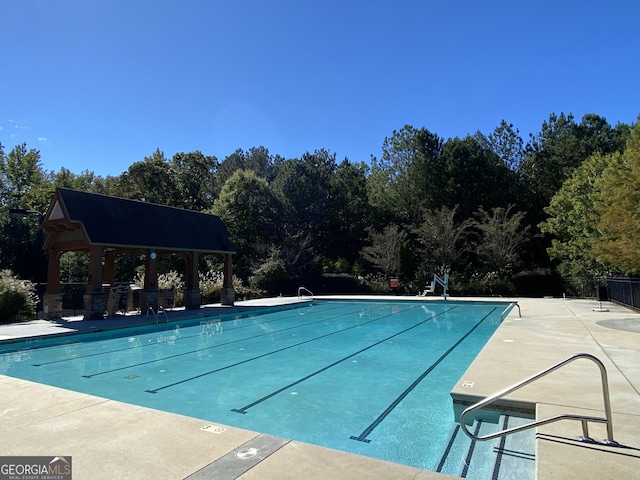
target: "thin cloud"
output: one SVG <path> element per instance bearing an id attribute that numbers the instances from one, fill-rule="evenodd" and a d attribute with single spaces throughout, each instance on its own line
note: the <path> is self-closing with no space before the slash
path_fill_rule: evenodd
<path id="1" fill-rule="evenodd" d="M 25 130 L 29 128 L 28 127 L 19 125 L 15 125 L 15 127 L 13 128 Z"/>
<path id="2" fill-rule="evenodd" d="M 37 139 L 38 141 L 43 143 L 47 143 L 48 141 L 47 137 L 38 137 Z"/>

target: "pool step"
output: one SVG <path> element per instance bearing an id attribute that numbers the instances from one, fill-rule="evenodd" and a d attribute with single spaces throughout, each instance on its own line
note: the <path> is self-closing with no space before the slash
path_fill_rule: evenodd
<path id="1" fill-rule="evenodd" d="M 475 480 L 526 480 L 535 478 L 535 433 L 533 429 L 520 432 L 501 438 L 485 441 L 474 441 L 465 434 L 457 424 L 451 433 L 450 439 L 438 465 L 436 471 L 464 478 Z M 528 423 L 530 419 L 505 415 L 501 415 L 496 423 L 490 421 L 476 420 L 469 430 L 477 435 L 485 435 L 500 430 Z"/>

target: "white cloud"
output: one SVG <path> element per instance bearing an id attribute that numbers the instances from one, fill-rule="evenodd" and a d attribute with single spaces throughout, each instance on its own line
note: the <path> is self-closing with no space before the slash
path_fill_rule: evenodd
<path id="1" fill-rule="evenodd" d="M 48 142 L 48 139 L 45 137 L 38 137 L 37 139 L 39 142 L 46 143 Z"/>
<path id="2" fill-rule="evenodd" d="M 25 126 L 15 125 L 15 127 L 13 128 L 25 130 L 29 128 Z"/>

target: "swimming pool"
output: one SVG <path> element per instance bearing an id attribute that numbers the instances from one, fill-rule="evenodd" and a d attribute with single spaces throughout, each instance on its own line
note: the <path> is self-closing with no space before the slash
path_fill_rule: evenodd
<path id="1" fill-rule="evenodd" d="M 0 347 L 0 373 L 7 375 L 154 408 L 432 470 L 438 470 L 455 425 L 449 392 L 497 327 L 510 304 L 505 303 L 401 301 L 319 301 L 278 311 L 182 321 L 176 324 L 70 336 Z"/>

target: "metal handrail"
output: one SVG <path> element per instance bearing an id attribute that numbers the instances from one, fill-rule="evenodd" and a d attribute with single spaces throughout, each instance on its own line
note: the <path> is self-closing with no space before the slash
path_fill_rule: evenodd
<path id="1" fill-rule="evenodd" d="M 602 362 L 594 356 L 586 353 L 580 353 L 572 356 L 492 396 L 464 410 L 460 417 L 460 425 L 465 434 L 474 440 L 488 440 L 520 431 L 566 419 L 573 420 L 578 420 L 582 422 L 583 434 L 579 439 L 583 441 L 594 442 L 589 436 L 588 429 L 588 422 L 606 423 L 607 437 L 602 443 L 612 446 L 620 446 L 614 440 L 609 391 L 606 368 Z M 475 435 L 468 430 L 465 423 L 466 416 L 472 411 L 480 409 L 524 386 L 580 358 L 588 359 L 597 364 L 600 370 L 603 394 L 605 417 L 597 417 L 581 415 L 563 414 L 497 432 L 482 436 Z"/>
<path id="2" fill-rule="evenodd" d="M 154 310 L 152 306 L 149 306 L 147 312 L 147 317 L 149 316 L 149 312 L 150 310 L 153 314 L 155 318 L 156 322 L 156 324 L 159 324 L 159 315 L 160 311 L 157 312 Z M 163 307 L 161 311 L 164 315 L 166 319 L 166 323 L 170 322 L 166 312 Z"/>
<path id="3" fill-rule="evenodd" d="M 298 298 L 301 298 L 302 296 L 302 292 L 304 291 L 308 293 L 312 297 L 314 296 L 313 292 L 312 292 L 308 289 L 306 287 L 300 286 L 298 289 Z"/>
<path id="4" fill-rule="evenodd" d="M 521 311 L 519 304 L 516 302 L 511 302 L 505 309 L 501 314 L 500 318 L 502 322 L 510 312 L 514 306 L 518 308 L 518 314 L 519 318 L 522 318 Z"/>

